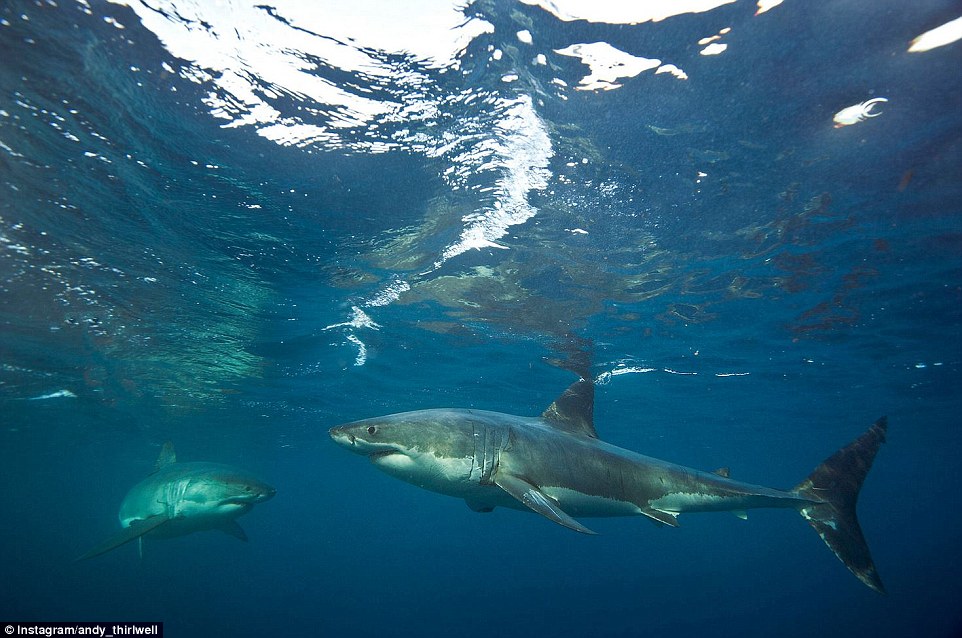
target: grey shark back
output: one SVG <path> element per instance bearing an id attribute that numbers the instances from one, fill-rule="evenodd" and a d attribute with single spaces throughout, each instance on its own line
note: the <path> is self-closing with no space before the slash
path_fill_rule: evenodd
<path id="1" fill-rule="evenodd" d="M 89 559 L 136 540 L 141 544 L 144 537 L 167 538 L 210 529 L 217 529 L 246 542 L 247 536 L 235 519 L 248 512 L 256 504 L 271 499 L 276 492 L 274 488 L 246 472 L 227 465 L 202 462 L 177 463 L 172 444 L 168 442 L 163 447 L 154 472 L 129 490 L 120 507 L 119 517 L 122 530 L 77 558 L 77 561 Z"/>
<path id="2" fill-rule="evenodd" d="M 537 418 L 477 410 L 435 409 L 388 415 L 341 425 L 330 430 L 333 441 L 367 458 L 379 469 L 421 488 L 464 499 L 473 510 L 485 513 L 499 506 L 532 511 L 570 529 L 587 534 L 594 533 L 577 518 L 612 516 L 644 516 L 659 524 L 676 527 L 679 514 L 700 511 L 730 511 L 745 519 L 747 510 L 757 508 L 794 508 L 808 521 L 849 570 L 873 590 L 884 592 L 855 516 L 856 498 L 884 436 L 886 424 L 882 418 L 857 440 L 828 459 L 793 490 L 781 490 L 733 480 L 725 469 L 708 473 L 646 456 L 600 441 L 593 425 L 594 384 L 581 379 L 572 385 Z"/>

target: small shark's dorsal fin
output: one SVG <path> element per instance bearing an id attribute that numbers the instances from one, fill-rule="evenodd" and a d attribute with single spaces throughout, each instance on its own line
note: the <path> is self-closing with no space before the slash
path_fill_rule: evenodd
<path id="1" fill-rule="evenodd" d="M 584 379 L 580 379 L 569 387 L 559 398 L 555 400 L 541 416 L 549 424 L 568 433 L 582 435 L 594 438 L 599 438 L 593 424 L 593 411 L 594 391 L 593 382 Z"/>
<path id="2" fill-rule="evenodd" d="M 711 472 L 724 478 L 730 478 L 730 469 L 727 467 L 721 467 Z"/>
<path id="3" fill-rule="evenodd" d="M 176 455 L 172 441 L 166 441 L 163 446 L 159 456 L 155 464 L 155 471 L 159 470 L 171 464 L 176 463 Z"/>

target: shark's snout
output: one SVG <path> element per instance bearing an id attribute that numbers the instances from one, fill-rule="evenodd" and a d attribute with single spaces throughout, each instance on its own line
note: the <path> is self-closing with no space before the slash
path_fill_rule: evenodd
<path id="1" fill-rule="evenodd" d="M 366 420 L 339 425 L 329 430 L 329 434 L 334 442 L 356 454 L 367 456 L 374 460 L 400 451 L 398 442 L 389 437 L 385 437 L 382 426 L 370 420 Z"/>
<path id="2" fill-rule="evenodd" d="M 332 428 L 329 431 L 330 437 L 336 442 L 342 445 L 351 446 L 356 445 L 356 439 L 352 434 L 344 430 L 343 426 Z"/>
<path id="3" fill-rule="evenodd" d="M 249 479 L 239 484 L 233 489 L 233 493 L 223 500 L 226 503 L 232 503 L 240 505 L 250 505 L 267 501 L 273 498 L 276 494 L 277 490 L 272 486 L 252 478 Z"/>

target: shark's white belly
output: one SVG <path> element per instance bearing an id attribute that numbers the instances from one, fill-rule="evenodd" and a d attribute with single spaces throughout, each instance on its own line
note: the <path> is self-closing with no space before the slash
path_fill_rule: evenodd
<path id="1" fill-rule="evenodd" d="M 651 507 L 661 511 L 680 513 L 684 512 L 711 511 L 737 509 L 743 506 L 738 503 L 740 499 L 733 497 L 703 493 L 673 492 L 665 495 L 651 502 Z"/>
<path id="2" fill-rule="evenodd" d="M 384 472 L 424 489 L 466 500 L 474 508 L 508 507 L 513 509 L 528 510 L 524 505 L 494 484 L 482 484 L 471 476 L 473 457 L 445 458 L 427 454 L 414 455 L 390 454 L 374 460 L 375 465 Z M 633 503 L 587 494 L 566 487 L 541 486 L 541 491 L 558 502 L 561 508 L 573 516 L 593 517 L 630 516 L 642 514 L 639 507 Z"/>
<path id="3" fill-rule="evenodd" d="M 420 454 L 390 454 L 371 459 L 377 468 L 404 481 L 425 489 L 460 498 L 468 498 L 475 495 L 482 486 L 469 480 L 474 457 L 447 458 L 428 453 Z"/>
<path id="4" fill-rule="evenodd" d="M 121 505 L 119 512 L 119 519 L 122 527 L 129 527 L 132 522 L 149 518 L 153 516 L 168 516 L 168 506 L 164 486 L 144 481 L 134 487 L 129 491 Z"/>
<path id="5" fill-rule="evenodd" d="M 205 498 L 203 491 L 204 483 L 188 477 L 169 481 L 157 480 L 151 477 L 134 486 L 127 494 L 120 508 L 119 515 L 121 526 L 126 528 L 136 521 L 145 520 L 154 516 L 165 516 L 170 522 L 164 530 L 167 534 L 176 535 L 215 527 L 246 512 L 250 506 L 213 497 Z M 187 495 L 188 487 L 192 492 Z"/>
<path id="6" fill-rule="evenodd" d="M 639 507 L 633 503 L 610 498 L 586 494 L 569 488 L 561 487 L 542 486 L 541 491 L 558 502 L 561 508 L 571 516 L 580 517 L 599 517 L 640 515 L 642 513 Z"/>

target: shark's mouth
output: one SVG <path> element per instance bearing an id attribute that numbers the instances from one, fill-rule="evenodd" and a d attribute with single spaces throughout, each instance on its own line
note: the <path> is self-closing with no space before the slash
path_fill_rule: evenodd
<path id="1" fill-rule="evenodd" d="M 242 507 L 247 511 L 252 507 L 255 500 L 255 498 L 250 496 L 245 496 L 241 497 L 236 497 L 225 499 L 222 503 L 225 505 L 232 505 Z"/>
<path id="2" fill-rule="evenodd" d="M 400 454 L 399 450 L 391 449 L 387 449 L 370 453 L 368 456 L 372 463 L 375 463 L 384 458 L 391 455 L 396 454 Z"/>

